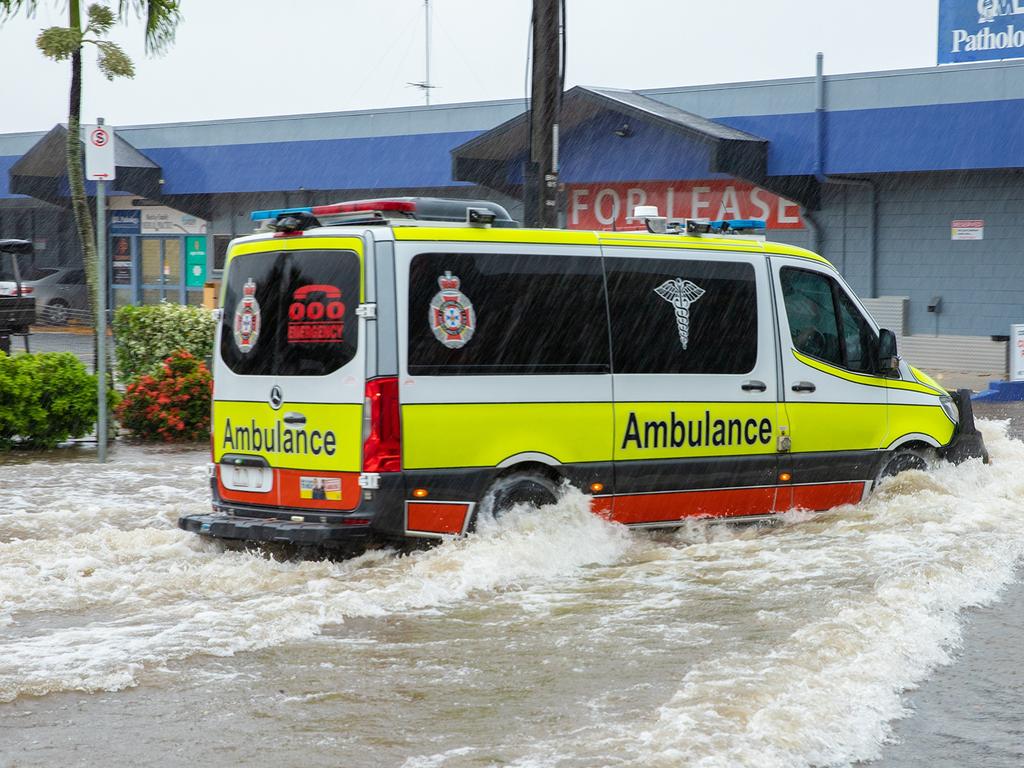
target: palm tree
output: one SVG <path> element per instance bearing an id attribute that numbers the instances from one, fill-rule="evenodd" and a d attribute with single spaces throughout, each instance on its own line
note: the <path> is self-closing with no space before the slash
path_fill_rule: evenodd
<path id="1" fill-rule="evenodd" d="M 41 31 L 36 40 L 37 45 L 44 55 L 57 61 L 71 60 L 72 74 L 69 101 L 67 143 L 67 169 L 72 207 L 81 244 L 90 297 L 95 316 L 105 309 L 97 306 L 97 282 L 105 277 L 98 266 L 93 223 L 85 191 L 80 130 L 82 86 L 82 50 L 85 45 L 94 45 L 98 50 L 98 66 L 109 81 L 117 77 L 134 77 L 134 64 L 116 43 L 103 39 L 117 21 L 132 16 L 145 19 L 145 41 L 147 53 L 161 53 L 171 43 L 180 19 L 179 0 L 117 0 L 116 9 L 98 2 L 89 5 L 86 11 L 87 22 L 83 28 L 83 0 L 67 0 L 68 27 L 49 27 Z M 0 0 L 0 23 L 22 10 L 31 17 L 38 0 Z"/>

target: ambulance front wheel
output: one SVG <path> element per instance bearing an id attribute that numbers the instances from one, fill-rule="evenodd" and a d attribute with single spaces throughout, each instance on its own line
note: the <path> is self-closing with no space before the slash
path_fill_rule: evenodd
<path id="1" fill-rule="evenodd" d="M 926 451 L 916 448 L 902 448 L 896 450 L 883 465 L 877 479 L 881 479 L 894 476 L 909 470 L 918 470 L 923 471 L 928 468 L 930 461 L 930 455 Z"/>
<path id="2" fill-rule="evenodd" d="M 518 504 L 526 504 L 536 507 L 554 503 L 557 499 L 557 491 L 554 481 L 539 472 L 515 472 L 496 480 L 482 498 L 478 514 L 474 519 L 472 527 L 475 528 L 479 514 L 490 515 L 498 519 Z"/>

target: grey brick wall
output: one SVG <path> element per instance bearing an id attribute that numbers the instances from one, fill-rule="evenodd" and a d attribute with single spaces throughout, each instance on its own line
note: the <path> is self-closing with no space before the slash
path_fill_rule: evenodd
<path id="1" fill-rule="evenodd" d="M 1024 322 L 1024 171 L 994 172 L 955 172 L 874 177 L 878 187 L 877 296 L 909 296 L 908 334 L 989 336 L 1007 334 L 1011 323 Z M 815 215 L 821 226 L 821 252 L 838 268 L 858 294 L 869 298 L 868 192 L 859 188 L 826 186 L 822 210 Z M 951 222 L 955 219 L 983 219 L 985 224 L 983 241 L 951 241 Z M 808 233 L 777 231 L 769 232 L 770 238 L 808 247 Z M 942 296 L 942 313 L 937 317 L 926 310 L 932 296 Z"/>

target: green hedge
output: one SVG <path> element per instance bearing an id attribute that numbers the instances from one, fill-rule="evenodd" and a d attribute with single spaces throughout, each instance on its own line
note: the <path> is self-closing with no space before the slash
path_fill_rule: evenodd
<path id="1" fill-rule="evenodd" d="M 0 353 L 0 450 L 7 450 L 15 445 L 26 448 L 51 448 L 70 438 L 84 436 L 94 429 L 97 412 L 97 378 L 88 373 L 80 360 L 69 352 L 22 354 L 12 357 Z"/>
<path id="2" fill-rule="evenodd" d="M 155 305 L 121 307 L 116 311 L 113 326 L 119 379 L 128 381 L 143 375 L 154 374 L 166 358 L 176 351 L 184 350 L 201 360 L 212 356 L 215 324 L 210 310 L 200 307 L 161 302 Z"/>

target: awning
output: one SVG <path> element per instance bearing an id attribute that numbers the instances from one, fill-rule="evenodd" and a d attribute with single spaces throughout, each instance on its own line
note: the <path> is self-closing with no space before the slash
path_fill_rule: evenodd
<path id="1" fill-rule="evenodd" d="M 769 140 L 663 103 L 633 91 L 577 86 L 564 93 L 559 124 L 559 152 L 560 180 L 566 183 L 625 180 L 700 178 L 721 174 L 744 180 L 812 208 L 818 207 L 818 187 L 802 177 L 770 177 L 766 174 Z M 477 183 L 513 196 L 521 195 L 523 166 L 529 155 L 529 113 L 525 112 L 453 149 L 453 179 Z"/>
<path id="2" fill-rule="evenodd" d="M 67 129 L 62 125 L 57 125 L 42 138 L 10 168 L 10 191 L 15 194 L 24 194 L 63 207 L 70 207 L 66 149 Z M 116 174 L 111 191 L 127 192 L 151 199 L 159 199 L 161 195 L 162 168 L 115 133 L 115 156 Z M 87 193 L 94 194 L 93 184 L 87 184 Z"/>

